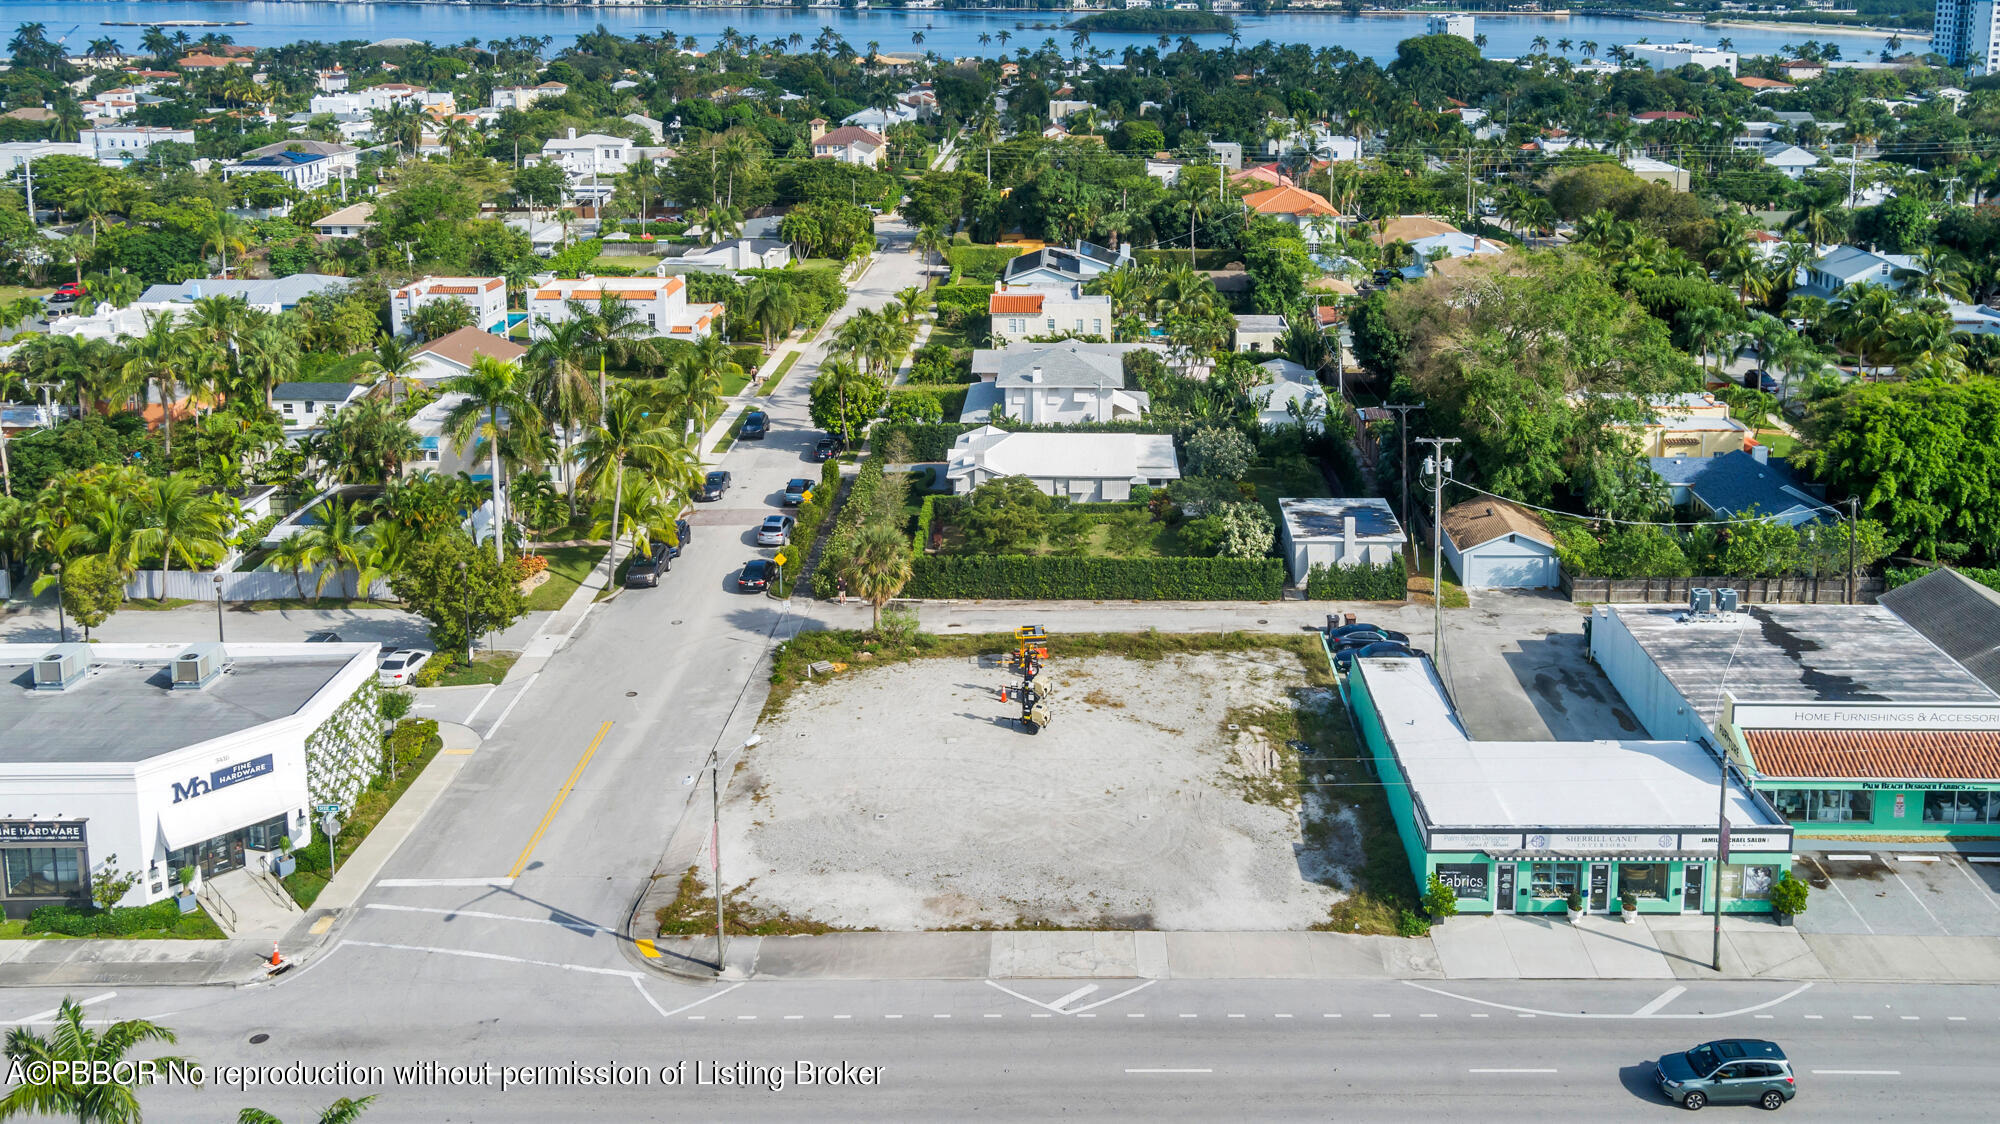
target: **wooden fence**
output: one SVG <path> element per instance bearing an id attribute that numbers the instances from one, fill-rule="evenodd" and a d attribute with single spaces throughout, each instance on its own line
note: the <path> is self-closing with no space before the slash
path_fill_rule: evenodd
<path id="1" fill-rule="evenodd" d="M 1735 588 L 1743 604 L 1773 603 L 1840 604 L 1849 602 L 1846 576 L 1831 578 L 1792 577 L 1753 579 L 1712 576 L 1680 578 L 1656 578 L 1616 579 L 1574 576 L 1565 570 L 1560 573 L 1560 589 L 1572 602 L 1686 604 L 1692 588 Z M 1855 603 L 1874 603 L 1886 584 L 1881 577 L 1862 576 L 1854 585 Z"/>

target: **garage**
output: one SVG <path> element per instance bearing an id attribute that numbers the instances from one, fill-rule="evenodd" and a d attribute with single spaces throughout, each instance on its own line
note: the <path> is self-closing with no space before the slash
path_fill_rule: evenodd
<path id="1" fill-rule="evenodd" d="M 1552 588 L 1558 585 L 1558 567 L 1553 537 L 1538 514 L 1505 501 L 1482 497 L 1456 505 L 1444 512 L 1444 553 L 1466 589 L 1529 589 Z"/>

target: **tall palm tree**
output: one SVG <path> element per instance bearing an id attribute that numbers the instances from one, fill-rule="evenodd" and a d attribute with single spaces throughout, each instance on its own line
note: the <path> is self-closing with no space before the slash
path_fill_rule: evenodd
<path id="1" fill-rule="evenodd" d="M 763 335 L 764 347 L 768 352 L 774 345 L 774 340 L 785 335 L 797 322 L 802 309 L 797 292 L 781 279 L 766 276 L 756 278 L 742 289 L 743 313 L 758 325 Z"/>
<path id="2" fill-rule="evenodd" d="M 621 388 L 605 405 L 599 422 L 577 447 L 583 464 L 577 483 L 601 499 L 608 497 L 613 508 L 609 524 L 612 542 L 606 557 L 607 576 L 616 572 L 618 540 L 626 531 L 623 509 L 628 497 L 627 470 L 643 484 L 639 491 L 660 489 L 677 500 L 686 497 L 700 466 L 688 444 L 681 438 L 670 421 L 649 411 L 641 398 Z"/>
<path id="3" fill-rule="evenodd" d="M 183 473 L 149 479 L 137 497 L 145 525 L 136 537 L 136 549 L 143 554 L 158 551 L 163 572 L 170 572 L 176 555 L 190 571 L 199 569 L 209 558 L 218 557 L 225 551 L 227 530 L 223 508 L 212 495 L 205 494 L 193 476 Z M 167 590 L 163 581 L 158 599 L 164 600 Z"/>
<path id="4" fill-rule="evenodd" d="M 316 1117 L 316 1124 L 354 1124 L 365 1110 L 376 1099 L 373 1095 L 356 1099 L 343 1097 L 335 1100 Z M 235 1124 L 284 1124 L 280 1118 L 266 1111 L 252 1107 L 240 1109 Z"/>
<path id="5" fill-rule="evenodd" d="M 584 329 L 579 341 L 585 354 L 595 358 L 598 366 L 598 393 L 600 401 L 608 400 L 607 358 L 614 352 L 622 351 L 630 342 L 650 335 L 653 329 L 642 321 L 636 308 L 617 297 L 607 294 L 600 297 L 596 307 L 574 300 L 566 302 L 570 319 L 583 323 Z"/>
<path id="6" fill-rule="evenodd" d="M 142 337 L 121 337 L 130 357 L 123 365 L 123 377 L 132 384 L 158 388 L 163 414 L 164 454 L 168 463 L 172 464 L 173 419 L 176 403 L 177 373 L 185 368 L 189 337 L 176 323 L 176 316 L 170 312 L 146 312 L 145 317 L 146 329 Z"/>
<path id="7" fill-rule="evenodd" d="M 880 630 L 881 609 L 910 581 L 913 569 L 908 538 L 884 523 L 869 523 L 861 529 L 855 540 L 852 553 L 842 567 L 841 575 L 848 587 L 870 602 L 873 612 L 873 628 Z"/>
<path id="8" fill-rule="evenodd" d="M 1893 291 L 1885 286 L 1862 283 L 1848 285 L 1837 294 L 1828 312 L 1828 323 L 1841 347 L 1856 358 L 1863 368 L 1880 366 L 1885 360 L 1897 321 L 1909 311 Z"/>
<path id="9" fill-rule="evenodd" d="M 545 420 L 557 428 L 562 451 L 560 461 L 571 523 L 576 521 L 577 509 L 574 462 L 569 452 L 574 429 L 599 414 L 602 405 L 596 388 L 583 367 L 587 326 L 583 320 L 570 319 L 550 325 L 545 336 L 531 345 L 523 361 L 529 378 L 529 395 Z"/>
<path id="10" fill-rule="evenodd" d="M 371 386 L 387 385 L 389 392 L 389 403 L 392 409 L 396 405 L 398 384 L 407 384 L 414 381 L 413 374 L 423 364 L 415 347 L 396 337 L 386 334 L 379 339 L 376 348 L 359 356 L 359 371 Z"/>
<path id="11" fill-rule="evenodd" d="M 228 276 L 228 255 L 232 252 L 243 253 L 247 247 L 243 220 L 226 211 L 218 211 L 209 221 L 203 232 L 202 252 L 217 251 L 220 266 L 220 276 Z"/>
<path id="12" fill-rule="evenodd" d="M 478 442 L 484 441 L 492 477 L 492 527 L 496 557 L 504 565 L 504 506 L 499 448 L 509 426 L 539 426 L 542 420 L 528 393 L 528 382 L 517 363 L 505 362 L 490 356 L 480 356 L 467 374 L 447 379 L 441 385 L 441 391 L 466 395 L 446 416 L 445 427 L 455 445 L 476 456 Z"/>
<path id="13" fill-rule="evenodd" d="M 46 1037 L 21 1024 L 8 1030 L 3 1053 L 26 1076 L 0 1100 L 0 1119 L 23 1115 L 72 1115 L 83 1124 L 138 1124 L 142 1117 L 136 1089 L 136 1068 L 126 1070 L 127 1055 L 140 1045 L 154 1040 L 174 1044 L 178 1037 L 166 1027 L 146 1020 L 122 1020 L 96 1031 L 86 1026 L 83 1007 L 66 996 L 58 1007 L 54 1022 Z M 103 1076 L 56 1076 L 54 1063 L 67 1063 L 67 1071 Z M 158 1058 L 156 1062 L 180 1062 L 179 1058 Z"/>
<path id="14" fill-rule="evenodd" d="M 863 370 L 849 359 L 828 359 L 821 367 L 815 385 L 825 385 L 836 393 L 840 406 L 840 417 L 842 437 L 851 446 L 853 437 L 847 404 L 847 394 L 864 380 L 874 381 L 875 376 Z"/>
<path id="15" fill-rule="evenodd" d="M 350 568 L 355 574 L 352 597 L 361 597 L 360 584 L 361 570 L 366 562 L 370 546 L 366 529 L 358 521 L 358 504 L 329 499 L 318 506 L 316 522 L 298 531 L 292 538 L 299 541 L 299 565 L 318 568 L 314 599 L 322 597 L 327 584 L 336 573 Z"/>
<path id="16" fill-rule="evenodd" d="M 239 360 L 239 371 L 245 385 L 235 389 L 234 393 L 249 395 L 253 387 L 262 393 L 256 400 L 268 406 L 276 385 L 293 379 L 298 373 L 300 354 L 299 344 L 277 318 L 263 313 L 253 313 L 249 328 L 242 338 Z"/>

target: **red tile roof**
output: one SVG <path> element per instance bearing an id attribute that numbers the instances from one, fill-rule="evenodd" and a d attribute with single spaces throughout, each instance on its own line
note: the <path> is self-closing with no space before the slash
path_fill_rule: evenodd
<path id="1" fill-rule="evenodd" d="M 1296 187 L 1280 186 L 1246 195 L 1243 202 L 1251 210 L 1261 214 L 1285 214 L 1306 216 L 1323 215 L 1338 218 L 1339 211 L 1322 195 Z"/>
<path id="2" fill-rule="evenodd" d="M 1694 120 L 1694 115 L 1681 111 L 1647 111 L 1634 115 L 1635 120 L 1645 121 Z"/>
<path id="3" fill-rule="evenodd" d="M 1038 293 L 1029 294 L 995 293 L 989 298 L 989 314 L 999 315 L 1018 314 L 1039 314 L 1042 309 L 1043 295 Z"/>
<path id="4" fill-rule="evenodd" d="M 816 145 L 843 146 L 852 146 L 858 144 L 879 148 L 887 143 L 882 136 L 872 131 L 856 126 L 845 126 L 827 133 L 815 139 L 812 143 Z"/>
<path id="5" fill-rule="evenodd" d="M 1830 778 L 1980 780 L 2000 779 L 2000 730 L 1753 730 L 1744 732 L 1756 769 L 1766 777 L 1799 778 Z"/>
<path id="6" fill-rule="evenodd" d="M 1772 79 L 1755 76 L 1740 76 L 1735 80 L 1742 86 L 1755 90 L 1787 91 L 1797 89 L 1792 84 Z"/>

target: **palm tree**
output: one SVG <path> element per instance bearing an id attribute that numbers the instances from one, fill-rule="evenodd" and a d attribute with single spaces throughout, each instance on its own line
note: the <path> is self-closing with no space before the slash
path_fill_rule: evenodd
<path id="1" fill-rule="evenodd" d="M 244 221 L 226 211 L 218 211 L 209 221 L 203 233 L 202 252 L 213 250 L 218 253 L 221 276 L 226 278 L 228 274 L 228 256 L 231 251 L 242 253 L 247 247 L 244 235 Z"/>
<path id="2" fill-rule="evenodd" d="M 1691 309 L 1684 319 L 1683 326 L 1689 348 L 1703 368 L 1707 369 L 1706 358 L 1734 334 L 1740 322 L 1738 318 L 1720 308 L 1710 305 L 1702 305 Z M 1716 363 L 1720 368 L 1720 355 Z"/>
<path id="3" fill-rule="evenodd" d="M 870 602 L 873 612 L 873 628 L 879 630 L 882 608 L 901 591 L 913 575 L 909 539 L 894 528 L 882 523 L 869 523 L 861 529 L 854 542 L 852 553 L 842 567 L 841 576 L 850 588 Z"/>
<path id="4" fill-rule="evenodd" d="M 147 312 L 145 316 L 146 330 L 139 338 L 123 337 L 120 342 L 128 346 L 130 358 L 122 365 L 122 376 L 132 385 L 158 386 L 163 415 L 164 455 L 170 465 L 172 460 L 173 416 L 176 404 L 176 373 L 185 368 L 189 340 L 188 333 L 176 325 L 176 316 L 171 312 Z"/>
<path id="5" fill-rule="evenodd" d="M 1800 231 L 1815 247 L 1837 242 L 1847 223 L 1847 213 L 1841 205 L 1845 197 L 1844 189 L 1838 183 L 1828 183 L 1816 188 L 1801 191 L 1798 208 L 1787 218 L 1781 229 L 1785 231 Z"/>
<path id="6" fill-rule="evenodd" d="M 355 1124 L 362 1113 L 375 1099 L 373 1095 L 356 1099 L 341 1097 L 321 1111 L 316 1120 L 316 1124 Z M 239 1111 L 235 1124 L 284 1124 L 280 1118 L 261 1109 L 246 1107 Z"/>
<path id="7" fill-rule="evenodd" d="M 607 357 L 614 351 L 622 351 L 628 342 L 648 336 L 653 329 L 643 322 L 635 308 L 618 297 L 605 294 L 594 308 L 584 302 L 574 300 L 566 302 L 570 319 L 582 322 L 584 329 L 579 341 L 584 354 L 596 357 L 598 369 L 598 393 L 600 401 L 608 400 Z"/>
<path id="8" fill-rule="evenodd" d="M 259 401 L 268 404 L 276 385 L 293 379 L 297 375 L 300 353 L 298 343 L 277 318 L 261 313 L 253 313 L 248 331 L 243 337 L 238 359 L 240 375 L 247 385 L 239 390 L 247 395 L 249 386 L 254 386 L 262 392 Z"/>
<path id="9" fill-rule="evenodd" d="M 360 576 L 369 552 L 368 535 L 357 519 L 357 504 L 330 499 L 317 507 L 317 521 L 299 531 L 291 538 L 298 541 L 297 565 L 318 568 L 314 598 L 319 599 L 330 579 L 341 570 L 352 569 L 355 573 L 352 597 L 361 597 Z"/>
<path id="10" fill-rule="evenodd" d="M 562 450 L 560 458 L 571 523 L 577 519 L 575 468 L 570 452 L 570 440 L 575 428 L 600 412 L 601 401 L 583 366 L 587 326 L 582 320 L 566 320 L 550 325 L 546 336 L 532 344 L 523 360 L 529 375 L 529 395 L 545 420 L 557 428 Z"/>
<path id="11" fill-rule="evenodd" d="M 742 299 L 744 314 L 759 325 L 767 352 L 774 346 L 774 339 L 783 337 L 797 323 L 801 310 L 798 294 L 792 287 L 779 279 L 766 276 L 756 278 L 743 288 Z"/>
<path id="12" fill-rule="evenodd" d="M 358 369 L 371 387 L 387 384 L 391 409 L 396 405 L 398 383 L 413 383 L 413 374 L 423 364 L 416 349 L 398 338 L 384 334 L 372 352 L 364 352 L 359 357 Z"/>
<path id="13" fill-rule="evenodd" d="M 66 996 L 59 1005 L 51 1032 L 45 1037 L 20 1024 L 7 1031 L 3 1055 L 18 1067 L 19 1083 L 0 1100 L 0 1119 L 22 1115 L 73 1115 L 83 1124 L 138 1124 L 142 1116 L 136 1090 L 136 1069 L 126 1070 L 127 1057 L 138 1045 L 150 1041 L 177 1042 L 177 1036 L 168 1028 L 146 1020 L 123 1020 L 97 1031 L 86 1027 L 83 1007 Z M 53 1063 L 66 1063 L 67 1070 L 92 1074 L 85 1077 L 55 1076 Z M 158 1058 L 158 1063 L 180 1063 L 181 1058 Z"/>
<path id="14" fill-rule="evenodd" d="M 492 481 L 492 527 L 496 557 L 504 565 L 503 500 L 499 448 L 509 426 L 538 426 L 542 423 L 518 364 L 483 355 L 476 359 L 468 374 L 444 380 L 440 390 L 466 395 L 446 416 L 445 427 L 455 445 L 475 456 L 478 442 L 485 441 Z"/>
<path id="15" fill-rule="evenodd" d="M 602 498 L 608 495 L 613 508 L 608 526 L 613 539 L 606 557 L 607 576 L 616 572 L 618 539 L 626 532 L 622 510 L 627 496 L 627 468 L 648 485 L 671 481 L 672 495 L 685 497 L 690 475 L 699 472 L 694 456 L 667 418 L 654 416 L 639 397 L 621 389 L 605 406 L 598 424 L 577 447 L 583 466 L 577 483 Z"/>
<path id="16" fill-rule="evenodd" d="M 847 407 L 847 392 L 865 380 L 873 381 L 875 376 L 863 370 L 849 359 L 828 359 L 821 367 L 815 386 L 824 385 L 834 390 L 840 403 L 840 420 L 843 439 L 851 446 L 853 439 L 850 416 Z"/>
<path id="17" fill-rule="evenodd" d="M 170 572 L 177 554 L 189 570 L 197 570 L 208 558 L 220 556 L 225 551 L 227 530 L 222 507 L 212 496 L 205 494 L 193 476 L 183 473 L 149 479 L 139 494 L 139 505 L 146 525 L 136 536 L 135 548 L 144 555 L 157 550 L 163 572 Z M 165 600 L 166 592 L 163 581 L 158 599 Z"/>
<path id="18" fill-rule="evenodd" d="M 1835 297 L 1828 314 L 1828 323 L 1841 347 L 1856 358 L 1863 368 L 1880 366 L 1894 336 L 1895 324 L 1909 312 L 1892 290 L 1882 285 L 1861 283 L 1846 286 Z"/>

